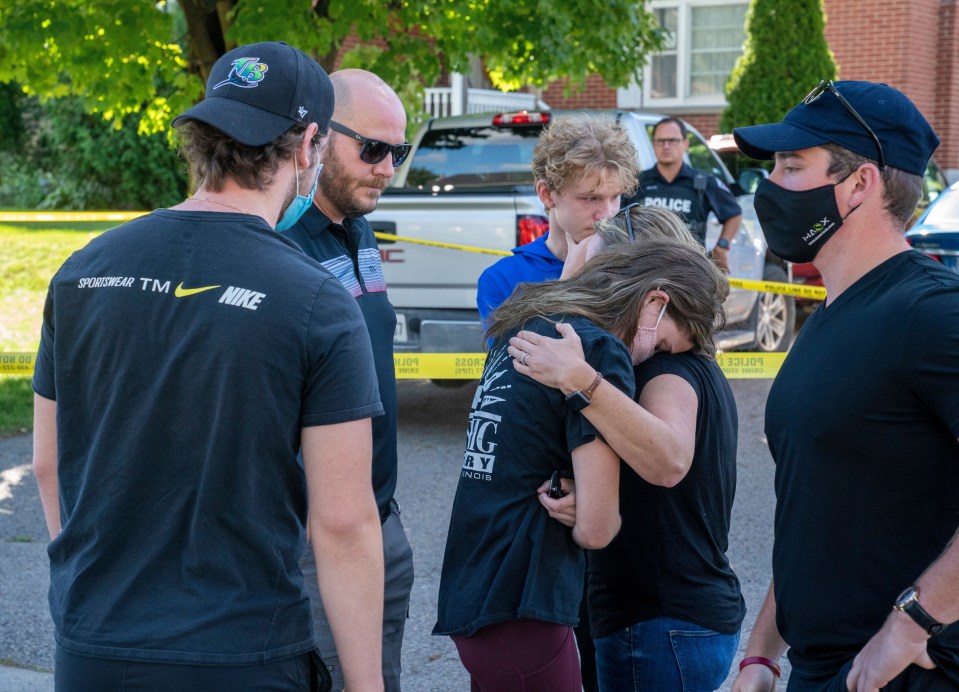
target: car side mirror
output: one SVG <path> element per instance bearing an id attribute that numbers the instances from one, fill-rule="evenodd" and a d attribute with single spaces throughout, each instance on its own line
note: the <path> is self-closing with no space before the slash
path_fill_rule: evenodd
<path id="1" fill-rule="evenodd" d="M 769 172 L 762 168 L 744 168 L 739 174 L 737 181 L 739 185 L 745 192 L 750 194 L 754 193 L 759 184 L 764 179 L 769 177 Z"/>

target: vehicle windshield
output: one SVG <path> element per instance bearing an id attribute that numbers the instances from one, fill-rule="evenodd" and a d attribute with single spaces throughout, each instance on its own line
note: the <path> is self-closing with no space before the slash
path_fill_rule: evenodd
<path id="1" fill-rule="evenodd" d="M 450 192 L 455 189 L 492 187 L 506 185 L 530 185 L 534 183 L 531 165 L 534 150 L 541 128 L 537 127 L 509 128 L 482 126 L 465 128 L 431 130 L 425 134 L 416 151 L 406 178 L 405 189 L 430 190 L 434 192 Z"/>
<path id="2" fill-rule="evenodd" d="M 930 208 L 924 222 L 926 224 L 940 226 L 955 226 L 959 225 L 959 190 L 953 188 L 949 188 L 943 192 Z"/>

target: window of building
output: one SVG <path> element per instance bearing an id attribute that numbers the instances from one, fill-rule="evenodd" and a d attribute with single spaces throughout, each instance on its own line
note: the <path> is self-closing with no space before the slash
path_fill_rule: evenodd
<path id="1" fill-rule="evenodd" d="M 646 69 L 643 88 L 643 100 L 645 106 L 725 106 L 724 86 L 742 50 L 745 39 L 745 21 L 748 4 L 747 0 L 651 0 L 650 9 L 667 33 L 666 45 L 662 51 L 652 56 Z"/>

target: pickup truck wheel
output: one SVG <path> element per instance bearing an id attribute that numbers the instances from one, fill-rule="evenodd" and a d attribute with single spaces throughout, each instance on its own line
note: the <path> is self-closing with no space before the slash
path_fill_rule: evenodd
<path id="1" fill-rule="evenodd" d="M 788 350 L 793 338 L 795 326 L 795 302 L 793 297 L 775 293 L 764 292 L 759 294 L 748 323 L 755 336 L 752 350 L 764 352 L 779 352 Z M 787 282 L 788 278 L 785 270 L 779 265 L 767 263 L 764 268 L 763 278 L 768 281 Z"/>

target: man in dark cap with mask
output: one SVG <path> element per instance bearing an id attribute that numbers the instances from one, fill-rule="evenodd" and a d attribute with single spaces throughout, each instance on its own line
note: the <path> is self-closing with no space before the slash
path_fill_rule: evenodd
<path id="1" fill-rule="evenodd" d="M 189 199 L 106 232 L 67 260 L 50 283 L 35 374 L 34 466 L 51 540 L 50 602 L 56 637 L 56 687 L 65 690 L 312 690 L 327 673 L 314 650 L 309 602 L 297 564 L 308 531 L 320 565 L 318 577 L 349 690 L 381 691 L 380 652 L 383 564 L 379 517 L 371 488 L 371 417 L 382 414 L 368 333 L 354 299 L 331 274 L 276 231 L 291 226 L 310 205 L 321 165 L 316 140 L 326 133 L 333 108 L 333 89 L 325 70 L 302 52 L 283 43 L 260 43 L 231 50 L 214 64 L 204 100 L 176 119 L 198 189 Z"/>
<path id="2" fill-rule="evenodd" d="M 751 635 L 734 690 L 774 690 L 779 658 L 788 646 L 792 668 L 788 690 L 959 690 L 959 589 L 959 432 L 959 276 L 908 246 L 903 233 L 920 196 L 923 172 L 939 140 L 911 100 L 883 83 L 822 82 L 779 123 L 735 129 L 736 143 L 747 156 L 776 160 L 772 175 L 756 190 L 755 207 L 772 252 L 794 263 L 812 261 L 823 276 L 829 297 L 806 322 L 773 385 L 767 401 L 765 431 L 777 469 L 773 582 Z"/>

